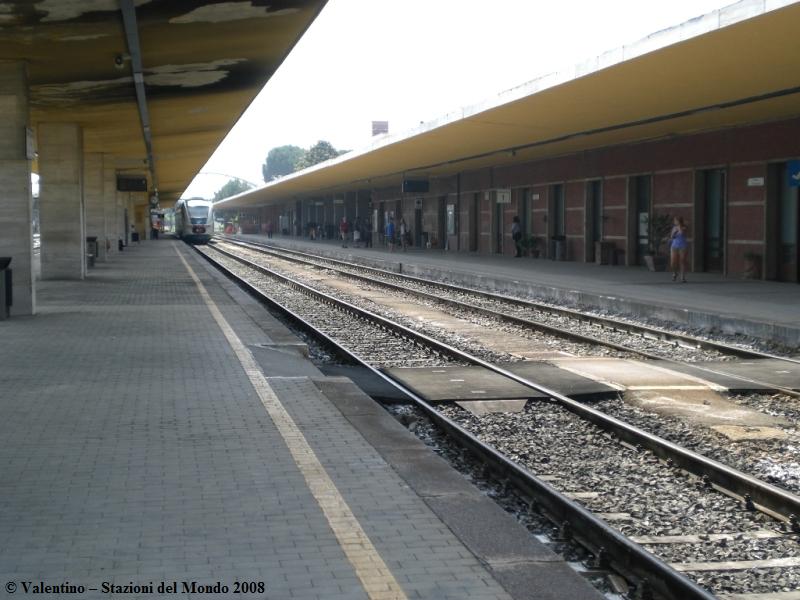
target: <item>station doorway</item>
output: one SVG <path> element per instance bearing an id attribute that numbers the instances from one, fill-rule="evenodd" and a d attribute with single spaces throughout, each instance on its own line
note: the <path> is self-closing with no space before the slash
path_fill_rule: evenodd
<path id="1" fill-rule="evenodd" d="M 423 243 L 423 209 L 422 207 L 423 199 L 419 197 L 415 202 L 414 225 L 414 245 L 417 247 L 422 247 Z"/>
<path id="2" fill-rule="evenodd" d="M 437 222 L 438 248 L 443 249 L 447 249 L 446 210 L 446 196 L 441 196 L 438 198 L 437 213 Z"/>
<path id="3" fill-rule="evenodd" d="M 530 236 L 530 211 L 531 210 L 530 203 L 531 191 L 529 188 L 521 189 L 521 208 L 518 215 L 520 219 L 520 229 L 524 239 Z"/>
<path id="4" fill-rule="evenodd" d="M 650 175 L 632 177 L 630 187 L 632 211 L 634 219 L 633 225 L 635 233 L 635 261 L 631 264 L 640 265 L 645 265 L 645 257 L 649 251 L 650 245 L 650 221 L 652 209 L 652 180 Z"/>
<path id="5" fill-rule="evenodd" d="M 479 233 L 480 205 L 479 193 L 474 193 L 470 206 L 470 214 L 469 221 L 470 225 L 469 246 L 469 251 L 473 252 L 477 252 L 479 247 Z"/>
<path id="6" fill-rule="evenodd" d="M 585 224 L 586 246 L 586 258 L 587 262 L 596 262 L 595 249 L 595 243 L 602 241 L 602 180 L 593 180 L 586 183 L 586 217 Z"/>
<path id="7" fill-rule="evenodd" d="M 799 187 L 790 186 L 789 164 L 784 162 L 770 165 L 767 203 L 768 224 L 767 241 L 767 277 L 786 282 L 800 282 L 800 210 L 797 205 L 800 200 Z"/>
<path id="8" fill-rule="evenodd" d="M 709 272 L 723 272 L 725 263 L 725 212 L 726 172 L 722 169 L 704 170 L 701 175 L 701 193 L 699 197 L 701 201 L 701 220 L 696 226 L 695 237 L 701 236 L 702 270 Z"/>
<path id="9" fill-rule="evenodd" d="M 503 211 L 504 205 L 494 200 L 493 205 L 494 213 L 493 217 L 494 231 L 494 253 L 503 254 L 503 237 L 504 233 L 503 228 Z"/>

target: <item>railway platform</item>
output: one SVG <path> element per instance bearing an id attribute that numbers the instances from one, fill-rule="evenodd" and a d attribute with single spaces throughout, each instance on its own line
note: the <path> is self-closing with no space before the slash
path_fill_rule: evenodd
<path id="1" fill-rule="evenodd" d="M 342 249 L 340 240 L 312 241 L 301 238 L 276 236 L 269 240 L 263 235 L 248 234 L 235 237 L 274 244 L 299 250 L 310 249 L 332 257 L 351 257 L 368 265 L 425 277 L 431 277 L 471 287 L 485 287 L 510 294 L 529 295 L 566 304 L 593 307 L 611 312 L 675 323 L 694 329 L 711 330 L 743 335 L 795 347 L 800 346 L 800 289 L 796 284 L 728 278 L 715 273 L 690 273 L 688 284 L 673 283 L 669 273 L 649 271 L 645 269 L 530 258 L 415 249 L 391 252 L 385 247 L 361 248 L 351 245 Z"/>
<path id="2" fill-rule="evenodd" d="M 0 499 L 0 583 L 22 593 L 25 585 L 81 587 L 84 591 L 70 597 L 156 598 L 171 595 L 202 597 L 405 599 L 601 598 L 576 572 L 344 377 L 326 377 L 305 356 L 303 344 L 267 311 L 178 241 L 145 242 L 96 267 L 85 281 L 44 281 L 38 288 L 39 314 L 0 322 L 0 418 L 2 495 Z"/>

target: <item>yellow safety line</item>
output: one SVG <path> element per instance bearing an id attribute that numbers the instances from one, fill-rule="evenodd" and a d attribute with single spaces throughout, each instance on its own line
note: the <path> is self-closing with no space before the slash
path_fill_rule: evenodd
<path id="1" fill-rule="evenodd" d="M 407 600 L 407 597 L 325 470 L 304 436 L 275 393 L 249 350 L 232 329 L 183 255 L 175 248 L 178 255 L 194 281 L 206 305 L 234 351 L 255 390 L 290 451 L 312 494 L 322 510 L 339 544 L 347 557 L 369 598 L 375 600 Z"/>

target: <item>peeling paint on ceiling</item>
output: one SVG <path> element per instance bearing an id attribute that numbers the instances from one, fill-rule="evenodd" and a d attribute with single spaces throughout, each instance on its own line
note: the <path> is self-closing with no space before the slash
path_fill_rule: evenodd
<path id="1" fill-rule="evenodd" d="M 36 85 L 31 86 L 30 91 L 31 103 L 38 106 L 67 106 L 91 100 L 93 96 L 107 100 L 112 93 L 118 90 L 120 98 L 130 94 L 130 89 L 133 84 L 133 79 L 130 75 L 110 80 L 86 81 L 77 81 L 65 83 Z"/>
<path id="2" fill-rule="evenodd" d="M 205 63 L 198 63 L 178 65 L 165 65 L 145 70 L 145 84 L 157 86 L 176 86 L 184 88 L 200 87 L 213 84 L 223 80 L 229 72 L 221 67 L 230 66 L 247 61 L 243 58 L 238 59 L 223 59 Z"/>
<path id="3" fill-rule="evenodd" d="M 204 22 L 216 23 L 256 18 L 262 18 L 287 15 L 299 12 L 298 8 L 286 8 L 270 11 L 270 6 L 253 6 L 250 1 L 241 1 L 237 2 L 225 2 L 203 6 L 195 9 L 188 13 L 168 20 L 172 24 L 182 24 Z"/>
<path id="4" fill-rule="evenodd" d="M 111 97 L 123 97 L 130 94 L 130 87 L 133 81 L 130 75 L 117 78 L 91 81 L 87 80 L 31 86 L 31 103 L 40 106 L 68 106 L 80 103 L 89 103 L 101 98 L 105 100 Z M 146 86 L 178 88 L 196 88 L 213 85 L 225 79 L 231 72 L 225 68 L 248 62 L 243 58 L 222 59 L 205 63 L 191 63 L 179 65 L 164 65 L 145 70 L 144 78 Z"/>
<path id="5" fill-rule="evenodd" d="M 42 22 L 47 22 L 71 20 L 90 12 L 110 12 L 119 10 L 119 4 L 117 0 L 41 0 L 35 4 L 38 11 L 47 12 L 46 16 L 42 18 Z M 152 0 L 134 0 L 135 6 L 140 6 Z"/>
<path id="6" fill-rule="evenodd" d="M 106 37 L 110 37 L 111 34 L 105 33 L 96 33 L 98 34 L 75 35 L 58 37 L 56 41 L 84 41 L 102 38 Z"/>

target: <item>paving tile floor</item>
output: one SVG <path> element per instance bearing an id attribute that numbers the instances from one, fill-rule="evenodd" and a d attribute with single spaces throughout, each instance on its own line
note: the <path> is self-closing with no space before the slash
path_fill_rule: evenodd
<path id="1" fill-rule="evenodd" d="M 0 582 L 29 580 L 99 587 L 102 581 L 120 584 L 195 580 L 202 583 L 263 580 L 268 590 L 251 598 L 367 598 L 361 585 L 285 445 L 201 299 L 174 249 L 180 248 L 235 331 L 246 344 L 269 343 L 287 334 L 276 322 L 265 332 L 185 246 L 165 240 L 130 248 L 108 263 L 98 264 L 85 282 L 52 281 L 40 283 L 38 316 L 0 322 L 0 573 Z M 324 398 L 308 378 L 270 379 L 277 394 L 296 421 L 409 598 L 508 598 L 484 567 Z M 158 597 L 145 594 L 110 595 L 97 593 L 80 597 Z"/>

